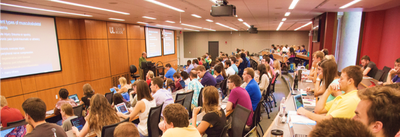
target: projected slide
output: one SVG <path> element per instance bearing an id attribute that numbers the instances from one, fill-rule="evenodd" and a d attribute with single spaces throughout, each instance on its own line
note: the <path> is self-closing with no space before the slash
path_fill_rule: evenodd
<path id="1" fill-rule="evenodd" d="M 146 47 L 147 57 L 152 57 L 161 56 L 161 33 L 160 29 L 154 28 L 152 28 L 146 27 Z"/>
<path id="2" fill-rule="evenodd" d="M 168 55 L 176 53 L 175 52 L 175 42 L 174 31 L 170 30 L 163 30 L 163 37 L 164 35 L 163 39 L 164 55 Z"/>
<path id="3" fill-rule="evenodd" d="M 1 37 L 1 69 L 0 67 L 1 75 L 1 79 L 21 76 L 35 74 L 57 71 L 61 70 L 55 24 L 54 18 L 50 17 L 34 16 L 17 14 L 1 13 L 0 27 L 1 31 L 0 35 Z"/>

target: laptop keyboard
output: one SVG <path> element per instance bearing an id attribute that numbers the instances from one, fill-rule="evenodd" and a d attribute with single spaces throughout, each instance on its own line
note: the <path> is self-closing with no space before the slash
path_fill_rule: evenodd
<path id="1" fill-rule="evenodd" d="M 295 134 L 295 137 L 307 137 L 307 135 L 303 134 Z"/>

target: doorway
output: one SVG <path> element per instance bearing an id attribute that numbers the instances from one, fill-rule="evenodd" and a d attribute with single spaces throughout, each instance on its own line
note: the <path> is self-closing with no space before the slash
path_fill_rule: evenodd
<path id="1" fill-rule="evenodd" d="M 219 41 L 209 41 L 208 44 L 208 52 L 210 56 L 211 54 L 211 59 L 214 61 L 219 54 Z"/>

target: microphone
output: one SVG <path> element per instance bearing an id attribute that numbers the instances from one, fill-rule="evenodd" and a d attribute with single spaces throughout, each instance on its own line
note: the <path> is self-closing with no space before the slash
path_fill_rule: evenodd
<path id="1" fill-rule="evenodd" d="M 54 137 L 57 137 L 56 133 L 56 129 L 54 128 L 50 129 L 53 131 L 54 135 Z"/>

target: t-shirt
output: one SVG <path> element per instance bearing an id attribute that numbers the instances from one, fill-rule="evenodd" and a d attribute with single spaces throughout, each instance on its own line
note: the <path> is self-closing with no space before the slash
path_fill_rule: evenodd
<path id="1" fill-rule="evenodd" d="M 261 92 L 259 87 L 257 83 L 253 78 L 247 85 L 246 88 L 245 88 L 249 95 L 251 100 L 253 110 L 254 112 L 257 106 L 260 101 L 261 97 Z"/>
<path id="2" fill-rule="evenodd" d="M 237 68 L 236 64 L 233 63 L 231 66 L 234 70 L 236 75 L 237 73 L 238 75 L 238 66 Z"/>
<path id="3" fill-rule="evenodd" d="M 7 127 L 7 123 L 10 122 L 18 121 L 24 119 L 24 117 L 21 113 L 20 110 L 19 110 L 15 108 L 11 108 L 7 106 L 5 106 L 1 109 L 0 113 L 1 113 L 0 117 L 1 115 L 0 122 L 1 122 L 3 127 Z"/>
<path id="4" fill-rule="evenodd" d="M 180 80 L 175 81 L 175 91 L 179 90 L 183 88 L 180 82 L 182 80 L 178 79 Z"/>
<path id="5" fill-rule="evenodd" d="M 393 83 L 395 83 L 400 82 L 400 77 L 397 75 L 392 79 Z"/>
<path id="6" fill-rule="evenodd" d="M 152 96 L 156 102 L 157 107 L 158 106 L 162 104 L 163 103 L 164 103 L 162 109 L 162 111 L 165 107 L 166 106 L 170 104 L 174 103 L 174 100 L 171 94 L 172 93 L 167 90 L 163 89 L 160 89 L 156 91 L 157 92 L 152 95 Z"/>
<path id="7" fill-rule="evenodd" d="M 207 135 L 207 137 L 219 137 L 222 131 L 226 124 L 226 117 L 224 112 L 221 108 L 220 110 L 222 112 L 220 117 L 216 112 L 214 112 L 206 113 L 203 117 L 202 121 L 205 121 L 209 123 L 210 125 L 205 132 Z"/>
<path id="8" fill-rule="evenodd" d="M 218 75 L 216 78 L 216 82 L 218 83 L 224 80 L 224 77 L 222 75 Z"/>
<path id="9" fill-rule="evenodd" d="M 44 123 L 39 125 L 38 125 L 33 129 L 31 133 L 26 134 L 25 137 L 53 137 L 54 135 L 54 133 L 52 129 L 55 129 L 55 134 L 56 132 L 57 137 L 67 137 L 67 135 L 61 126 L 59 126 L 53 123 Z"/>
<path id="10" fill-rule="evenodd" d="M 370 61 L 366 67 L 363 69 L 366 69 L 368 67 L 372 69 L 368 72 L 367 76 L 371 77 L 375 77 L 376 72 L 377 74 L 378 69 L 375 63 L 371 61 Z"/>
<path id="11" fill-rule="evenodd" d="M 337 96 L 334 100 L 327 103 L 326 104 L 325 109 L 328 110 L 327 116 L 328 115 L 330 115 L 335 118 L 339 117 L 342 118 L 351 118 L 355 116 L 355 110 L 360 100 L 357 94 L 357 92 L 359 91 L 355 90 L 348 93 L 341 95 Z"/>
<path id="12" fill-rule="evenodd" d="M 330 94 L 326 102 L 327 103 L 335 99 L 336 97 L 331 94 Z M 336 79 L 332 81 L 330 85 L 332 84 L 336 84 L 339 85 L 339 79 Z M 342 91 L 343 94 L 346 92 Z"/>
<path id="13" fill-rule="evenodd" d="M 164 137 L 201 137 L 200 133 L 199 132 L 196 128 L 192 126 L 187 126 L 189 127 L 177 127 L 166 130 L 166 132 L 161 136 Z"/>
<path id="14" fill-rule="evenodd" d="M 147 79 L 149 80 L 146 80 L 146 82 L 150 87 L 151 82 L 151 79 Z"/>
<path id="15" fill-rule="evenodd" d="M 226 74 L 229 76 L 235 75 L 235 71 L 232 66 L 228 67 L 226 70 Z"/>
<path id="16" fill-rule="evenodd" d="M 201 81 L 201 83 L 204 87 L 209 86 L 215 86 L 217 82 L 216 83 L 216 79 L 208 72 L 205 72 L 205 73 Z"/>
<path id="17" fill-rule="evenodd" d="M 193 90 L 194 92 L 191 104 L 195 105 L 197 108 L 198 104 L 198 99 L 200 91 L 204 86 L 199 82 L 197 78 L 194 78 L 193 80 L 189 82 L 188 87 L 189 90 Z"/>
<path id="18" fill-rule="evenodd" d="M 240 87 L 235 87 L 237 88 L 232 89 L 230 94 L 229 97 L 228 101 L 232 103 L 233 104 L 233 108 L 235 108 L 237 104 L 238 104 L 250 110 L 251 110 L 251 114 L 249 116 L 247 120 L 246 125 L 250 126 L 252 125 L 253 113 L 252 105 L 250 97 L 248 93 L 245 89 Z"/>
<path id="19" fill-rule="evenodd" d="M 72 125 L 70 120 L 78 117 L 76 116 L 73 116 L 69 117 L 63 121 L 62 126 L 62 128 L 65 130 L 63 131 L 68 131 L 72 129 Z"/>
<path id="20" fill-rule="evenodd" d="M 174 82 L 173 75 L 175 72 L 176 74 L 176 70 L 175 69 L 171 67 L 167 72 L 166 71 L 165 77 L 168 78 L 172 79 Z"/>

